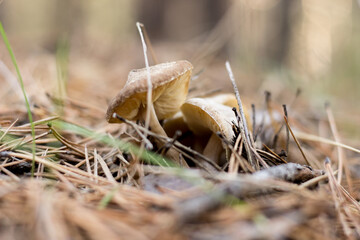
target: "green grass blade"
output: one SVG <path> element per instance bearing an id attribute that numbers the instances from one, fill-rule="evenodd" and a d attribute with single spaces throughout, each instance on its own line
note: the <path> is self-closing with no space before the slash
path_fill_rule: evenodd
<path id="1" fill-rule="evenodd" d="M 178 167 L 175 163 L 165 159 L 161 156 L 157 154 L 150 151 L 142 150 L 138 147 L 128 142 L 123 141 L 119 139 L 114 139 L 105 134 L 99 133 L 94 132 L 88 129 L 66 122 L 60 120 L 52 121 L 52 126 L 60 129 L 70 131 L 77 134 L 81 135 L 85 137 L 89 137 L 110 146 L 118 148 L 123 151 L 128 153 L 130 152 L 137 155 L 142 159 L 149 163 L 169 167 Z"/>
<path id="2" fill-rule="evenodd" d="M 1 20 L 0 23 L 0 33 L 2 37 L 10 56 L 13 64 L 16 70 L 16 71 L 21 88 L 22 92 L 24 96 L 26 107 L 28 114 L 29 121 L 31 126 L 32 140 L 33 138 L 32 145 L 32 154 L 33 158 L 32 163 L 31 176 L 34 177 L 35 163 L 35 155 L 36 151 L 35 138 L 35 129 L 29 103 L 25 89 L 18 65 L 14 54 L 4 29 Z"/>
<path id="3" fill-rule="evenodd" d="M 67 95 L 66 88 L 67 90 L 68 74 L 68 66 L 69 56 L 70 46 L 67 38 L 65 34 L 62 38 L 60 38 L 57 44 L 56 55 L 57 80 L 58 90 L 57 97 L 59 101 L 57 105 L 57 114 L 61 116 L 63 113 L 64 101 Z"/>

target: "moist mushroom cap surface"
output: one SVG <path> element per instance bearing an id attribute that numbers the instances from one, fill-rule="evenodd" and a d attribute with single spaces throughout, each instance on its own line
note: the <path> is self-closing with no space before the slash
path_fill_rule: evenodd
<path id="1" fill-rule="evenodd" d="M 232 139 L 233 134 L 232 125 L 232 121 L 237 121 L 231 107 L 220 104 L 210 100 L 199 98 L 193 98 L 188 100 L 182 105 L 181 110 L 189 127 L 195 134 L 200 135 L 208 135 L 212 133 L 221 132 L 228 140 Z"/>
<path id="2" fill-rule="evenodd" d="M 203 98 L 210 101 L 213 101 L 220 104 L 228 106 L 232 108 L 234 107 L 239 110 L 239 106 L 236 98 L 234 94 L 230 93 L 221 93 L 209 97 Z M 248 111 L 245 105 L 243 105 L 243 109 L 247 123 L 248 128 L 252 131 L 252 125 L 251 116 Z M 243 104 L 247 102 L 245 98 L 245 101 L 243 101 Z M 260 117 L 256 119 L 263 119 Z"/>
<path id="3" fill-rule="evenodd" d="M 160 120 L 170 117 L 176 113 L 187 97 L 188 87 L 193 67 L 191 63 L 185 60 L 179 61 L 164 63 L 153 66 L 150 67 L 150 72 L 152 84 L 152 100 L 157 117 Z M 110 103 L 106 114 L 106 118 L 109 123 L 121 122 L 121 121 L 113 117 L 113 113 L 116 113 L 122 117 L 131 120 L 139 119 L 142 113 L 146 109 L 147 101 L 147 93 L 148 89 L 147 78 L 147 69 L 143 68 L 130 71 L 127 82 L 121 90 Z"/>

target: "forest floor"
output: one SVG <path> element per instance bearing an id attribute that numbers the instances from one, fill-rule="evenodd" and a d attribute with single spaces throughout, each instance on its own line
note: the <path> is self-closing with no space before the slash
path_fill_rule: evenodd
<path id="1" fill-rule="evenodd" d="M 348 136 L 341 138 L 330 104 L 319 111 L 298 91 L 282 86 L 281 82 L 257 84 L 256 76 L 245 76 L 234 67 L 234 74 L 247 117 L 250 142 L 244 140 L 239 132 L 241 122 L 226 122 L 234 126 L 233 141 L 217 139 L 219 147 L 227 149 L 221 156 L 205 156 L 204 149 L 211 135 L 195 134 L 184 120 L 171 129 L 165 129 L 169 137 L 165 138 L 147 131 L 141 121 L 108 125 L 105 116 L 108 104 L 124 85 L 128 73 L 131 69 L 144 67 L 142 53 L 137 45 L 136 54 L 129 54 L 133 49 L 122 49 L 122 57 L 110 57 L 90 52 L 86 58 L 82 52 L 58 52 L 57 56 L 43 52 L 30 55 L 16 54 L 27 94 L 34 123 L 35 143 L 34 147 L 31 127 L 20 87 L 9 57 L 2 61 L 0 68 L 2 82 L 0 110 L 0 239 L 7 239 L 360 239 L 359 172 L 359 141 Z M 188 98 L 203 98 L 223 93 L 235 95 L 223 60 L 212 60 L 211 67 L 199 69 L 195 63 Z M 169 148 L 182 155 L 189 167 L 180 167 L 165 156 Z M 153 148 L 142 148 L 144 142 L 150 142 Z M 165 54 L 166 45 L 160 58 L 169 59 Z M 162 122 L 164 127 L 171 119 Z M 2 56 L 9 53 L 2 49 Z M 181 128 L 181 134 L 174 133 Z M 282 104 L 286 104 L 286 114 Z"/>

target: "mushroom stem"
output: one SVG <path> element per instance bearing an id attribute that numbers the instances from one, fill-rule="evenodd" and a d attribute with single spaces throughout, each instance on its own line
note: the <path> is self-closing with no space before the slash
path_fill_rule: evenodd
<path id="1" fill-rule="evenodd" d="M 168 137 L 162 126 L 160 124 L 153 106 L 153 104 L 149 104 L 151 105 L 147 107 L 150 107 L 150 120 L 149 125 L 151 129 L 151 131 L 165 137 Z M 166 154 L 169 158 L 182 166 L 188 166 L 184 159 L 180 156 L 178 152 L 171 148 L 170 147 Z M 155 138 L 156 143 L 161 147 L 164 145 L 162 142 L 156 139 Z M 144 114 L 146 114 L 146 111 L 144 111 Z"/>
<path id="2" fill-rule="evenodd" d="M 223 150 L 222 142 L 221 141 L 218 136 L 214 133 L 213 132 L 203 152 L 203 155 L 207 157 L 215 163 L 217 163 L 218 165 L 220 155 Z"/>
<path id="3" fill-rule="evenodd" d="M 167 135 L 165 131 L 160 124 L 155 111 L 153 104 L 149 104 L 151 105 L 147 107 L 150 108 L 150 120 L 149 125 L 152 131 L 155 133 L 159 134 L 159 135 L 167 137 Z M 145 116 L 146 115 L 146 111 L 144 111 Z"/>

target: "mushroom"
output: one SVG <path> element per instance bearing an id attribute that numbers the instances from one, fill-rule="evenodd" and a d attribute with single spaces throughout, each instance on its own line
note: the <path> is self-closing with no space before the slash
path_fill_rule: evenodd
<path id="1" fill-rule="evenodd" d="M 145 68 L 130 71 L 126 84 L 110 103 L 106 114 L 106 118 L 109 123 L 121 123 L 122 121 L 114 116 L 115 113 L 124 118 L 130 120 L 139 120 L 144 121 L 147 109 L 150 107 L 150 120 L 149 125 L 152 131 L 163 136 L 167 136 L 159 121 L 170 117 L 179 111 L 180 107 L 186 99 L 188 91 L 188 87 L 193 67 L 191 63 L 184 60 L 179 61 L 164 63 L 149 67 L 152 85 L 152 103 L 148 107 L 147 100 L 147 93 L 148 89 L 147 78 L 147 69 Z M 178 153 L 170 148 L 167 155 L 176 162 L 180 162 Z"/>
<path id="2" fill-rule="evenodd" d="M 229 141 L 231 141 L 234 135 L 232 127 L 232 121 L 236 122 L 236 118 L 234 113 L 231 107 L 216 102 L 209 99 L 197 98 L 193 98 L 188 100 L 182 105 L 181 110 L 188 125 L 190 129 L 197 135 L 204 136 L 208 136 L 209 140 L 203 152 L 205 156 L 206 156 L 215 162 L 219 162 L 218 161 L 220 154 L 224 148 L 221 141 L 215 133 L 219 132 Z"/>
<path id="3" fill-rule="evenodd" d="M 220 104 L 228 106 L 232 108 L 234 108 L 234 107 L 238 109 L 239 107 L 237 100 L 234 94 L 230 93 L 223 93 L 204 98 L 206 100 L 213 101 Z M 251 123 L 250 118 L 249 112 L 248 112 L 246 107 L 244 105 L 243 108 L 245 116 L 245 117 L 248 123 Z M 252 129 L 252 126 L 253 125 L 249 124 L 248 128 Z"/>
<path id="4" fill-rule="evenodd" d="M 204 99 L 216 102 L 217 103 L 231 107 L 235 107 L 238 108 L 238 105 L 237 100 L 234 94 L 230 93 L 222 93 L 207 97 L 204 98 Z"/>
<path id="5" fill-rule="evenodd" d="M 183 134 L 190 130 L 187 123 L 186 123 L 183 115 L 181 111 L 178 111 L 174 116 L 170 118 L 165 120 L 163 125 L 164 129 L 169 136 L 173 136 L 177 130 L 180 130 Z M 203 98 L 203 99 L 215 102 L 224 105 L 231 107 L 238 107 L 238 104 L 235 95 L 231 93 L 222 93 Z M 204 139 L 194 138 L 190 136 L 183 139 L 185 145 L 191 145 L 194 150 L 199 151 L 203 151 L 204 147 Z M 213 132 L 213 136 L 209 137 L 213 139 L 218 139 L 217 135 Z M 220 150 L 222 149 L 221 145 L 219 142 Z M 247 111 L 245 116 L 248 116 Z M 212 145 L 210 144 L 207 150 Z"/>

